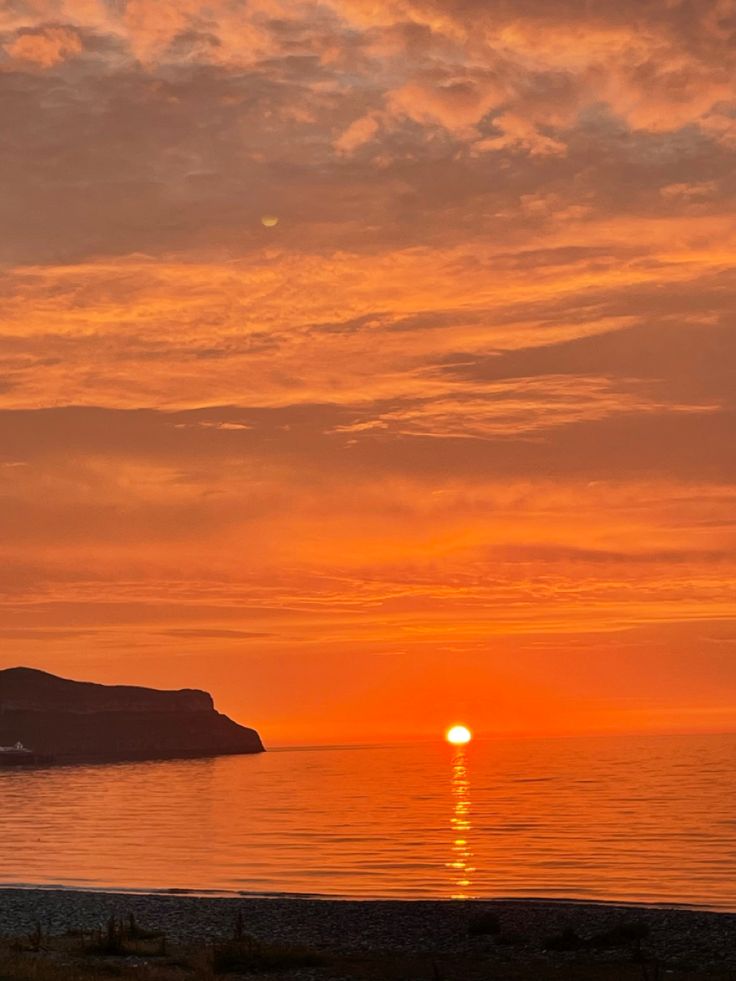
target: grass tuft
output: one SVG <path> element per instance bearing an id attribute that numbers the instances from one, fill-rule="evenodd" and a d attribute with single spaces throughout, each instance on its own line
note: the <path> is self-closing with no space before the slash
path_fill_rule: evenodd
<path id="1" fill-rule="evenodd" d="M 590 946 L 603 949 L 639 945 L 649 937 L 650 931 L 648 925 L 642 922 L 633 921 L 620 924 L 593 936 L 589 942 Z"/>
<path id="2" fill-rule="evenodd" d="M 544 939 L 543 944 L 544 949 L 551 951 L 573 951 L 578 950 L 585 945 L 584 941 L 573 929 L 568 927 L 558 933 L 551 935 Z"/>
<path id="3" fill-rule="evenodd" d="M 251 937 L 245 936 L 239 939 L 213 945 L 212 950 L 212 968 L 216 974 L 232 974 L 254 972 L 261 972 L 319 966 L 324 963 L 324 958 L 316 952 L 307 949 L 283 945 L 265 944 Z"/>
<path id="4" fill-rule="evenodd" d="M 93 956 L 114 957 L 137 956 L 165 956 L 167 952 L 167 938 L 163 932 L 145 930 L 138 925 L 132 912 L 126 919 L 111 916 L 105 926 L 89 933 L 82 931 L 71 931 L 70 935 L 80 936 L 82 952 Z"/>

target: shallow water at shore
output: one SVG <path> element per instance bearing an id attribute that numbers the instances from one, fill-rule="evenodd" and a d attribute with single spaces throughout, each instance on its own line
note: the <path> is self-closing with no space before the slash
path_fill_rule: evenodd
<path id="1" fill-rule="evenodd" d="M 0 883 L 9 884 L 253 894 L 303 894 L 355 898 L 568 897 L 662 903 L 697 903 L 736 910 L 736 736 L 624 736 L 585 739 L 476 741 L 463 751 L 435 744 L 277 751 L 260 756 L 57 768 L 0 773 Z"/>

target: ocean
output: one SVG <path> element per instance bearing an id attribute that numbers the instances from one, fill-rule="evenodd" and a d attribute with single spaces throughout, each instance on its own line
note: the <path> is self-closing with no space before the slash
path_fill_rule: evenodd
<path id="1" fill-rule="evenodd" d="M 0 884 L 145 891 L 190 891 L 197 894 L 298 895 L 362 898 L 552 897 L 700 905 L 736 910 L 736 735 L 660 736 L 479 740 L 460 750 L 439 742 L 381 746 L 278 749 L 259 756 L 0 771 Z"/>

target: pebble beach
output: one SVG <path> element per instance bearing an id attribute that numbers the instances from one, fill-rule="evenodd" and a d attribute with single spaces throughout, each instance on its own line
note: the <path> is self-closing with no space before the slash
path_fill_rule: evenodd
<path id="1" fill-rule="evenodd" d="M 736 914 L 699 909 L 540 900 L 454 901 L 362 901 L 298 898 L 207 897 L 188 895 L 118 893 L 16 888 L 0 890 L 0 936 L 8 937 L 26 933 L 38 923 L 48 936 L 97 928 L 112 916 L 133 916 L 148 928 L 165 931 L 173 943 L 211 942 L 230 936 L 239 914 L 247 934 L 269 943 L 297 945 L 337 954 L 389 953 L 481 957 L 487 965 L 542 961 L 566 964 L 615 961 L 617 957 L 631 959 L 631 944 L 600 941 L 634 925 L 645 937 L 642 945 L 648 956 L 679 969 L 736 978 Z"/>

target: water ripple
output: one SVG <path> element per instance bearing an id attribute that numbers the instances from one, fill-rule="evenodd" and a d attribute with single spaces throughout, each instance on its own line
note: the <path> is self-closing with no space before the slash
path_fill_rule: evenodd
<path id="1" fill-rule="evenodd" d="M 361 897 L 545 896 L 673 903 L 697 903 L 736 909 L 736 736 L 663 737 L 475 742 L 461 751 L 438 745 L 279 751 L 262 756 L 0 772 L 0 881 L 9 884 L 166 891 Z"/>

